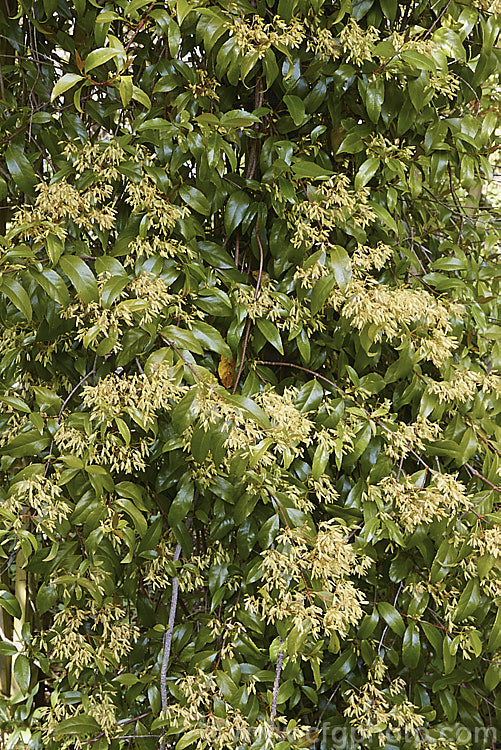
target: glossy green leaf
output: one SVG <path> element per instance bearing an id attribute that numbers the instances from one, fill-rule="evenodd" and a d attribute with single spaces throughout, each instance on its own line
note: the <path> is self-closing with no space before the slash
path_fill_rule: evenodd
<path id="1" fill-rule="evenodd" d="M 108 47 L 109 48 L 101 47 L 90 52 L 85 61 L 85 72 L 87 73 L 99 66 L 102 65 L 115 57 L 119 54 L 119 50 Z"/>
<path id="2" fill-rule="evenodd" d="M 257 327 L 261 332 L 267 341 L 273 345 L 281 354 L 284 354 L 284 350 L 282 340 L 279 332 L 276 326 L 270 321 L 260 317 L 256 322 Z"/>
<path id="3" fill-rule="evenodd" d="M 52 736 L 56 738 L 68 736 L 88 736 L 86 735 L 96 736 L 99 732 L 100 728 L 94 718 L 85 714 L 80 714 L 66 719 L 58 723 L 52 731 Z"/>
<path id="4" fill-rule="evenodd" d="M 287 94 L 289 95 L 284 96 L 283 100 L 294 122 L 294 124 L 298 126 L 302 124 L 305 118 L 305 108 L 304 101 L 300 97 L 293 95 Z"/>
<path id="5" fill-rule="evenodd" d="M 21 609 L 19 604 L 15 596 L 9 592 L 5 590 L 0 590 L 0 607 L 6 611 L 10 615 L 16 618 L 21 619 Z"/>
<path id="6" fill-rule="evenodd" d="M 407 627 L 404 634 L 402 644 L 402 655 L 403 663 L 408 667 L 412 669 L 416 668 L 418 664 L 420 656 L 420 637 L 418 627 L 414 622 L 410 622 Z"/>
<path id="7" fill-rule="evenodd" d="M 98 299 L 98 291 L 95 277 L 88 265 L 78 256 L 65 255 L 60 258 L 59 263 L 63 271 L 69 278 L 82 302 L 87 304 Z"/>
<path id="8" fill-rule="evenodd" d="M 369 118 L 372 122 L 376 123 L 378 122 L 384 100 L 385 93 L 384 76 L 382 75 L 376 75 L 368 81 L 365 91 L 365 104 Z"/>
<path id="9" fill-rule="evenodd" d="M 23 654 L 19 654 L 15 657 L 13 669 L 14 678 L 18 686 L 22 693 L 27 693 L 29 689 L 31 676 L 31 671 L 29 659 Z"/>
<path id="10" fill-rule="evenodd" d="M 24 193 L 28 195 L 33 195 L 34 191 L 34 187 L 38 180 L 31 163 L 27 158 L 22 148 L 18 145 L 13 143 L 9 143 L 5 151 L 4 156 L 7 168 L 17 187 Z"/>
<path id="11" fill-rule="evenodd" d="M 383 601 L 378 603 L 377 608 L 379 613 L 388 625 L 398 636 L 403 637 L 405 630 L 405 624 L 400 614 L 392 604 Z"/>
<path id="12" fill-rule="evenodd" d="M 78 83 L 86 79 L 81 75 L 72 73 L 69 73 L 64 75 L 57 81 L 52 90 L 51 97 L 51 101 L 52 101 L 59 96 L 74 86 Z"/>
<path id="13" fill-rule="evenodd" d="M 360 167 L 355 178 L 355 189 L 365 186 L 376 173 L 378 171 L 381 162 L 379 158 L 371 157 L 364 161 Z"/>
<path id="14" fill-rule="evenodd" d="M 243 191 L 236 191 L 229 196 L 225 209 L 224 221 L 227 234 L 231 234 L 235 229 L 241 225 L 249 207 L 250 203 L 250 197 Z"/>
<path id="15" fill-rule="evenodd" d="M 455 614 L 456 619 L 459 621 L 475 613 L 479 607 L 481 596 L 481 592 L 478 580 L 476 579 L 470 579 L 466 585 L 459 599 Z"/>
<path id="16" fill-rule="evenodd" d="M 0 291 L 7 296 L 10 300 L 30 322 L 32 318 L 32 308 L 30 300 L 23 286 L 11 276 L 4 275 L 1 279 L 0 284 Z"/>
<path id="17" fill-rule="evenodd" d="M 182 185 L 179 189 L 179 194 L 185 203 L 199 213 L 207 216 L 211 211 L 209 202 L 202 192 L 196 188 L 188 185 Z"/>
<path id="18" fill-rule="evenodd" d="M 345 249 L 340 246 L 336 246 L 331 250 L 330 257 L 330 267 L 332 268 L 336 282 L 341 290 L 345 290 L 351 279 L 352 275 L 350 259 Z"/>
<path id="19" fill-rule="evenodd" d="M 184 520 L 193 502 L 194 494 L 194 487 L 192 481 L 185 481 L 180 487 L 180 488 L 170 507 L 168 515 L 169 523 L 177 526 Z"/>

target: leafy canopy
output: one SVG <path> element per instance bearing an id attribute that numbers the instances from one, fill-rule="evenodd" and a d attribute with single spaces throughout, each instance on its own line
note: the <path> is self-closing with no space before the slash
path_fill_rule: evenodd
<path id="1" fill-rule="evenodd" d="M 499 1 L 257 0 L 112 1 L 20 0 L 17 14 L 6 0 L 1 5 L 0 263 L 1 541 L 0 721 L 8 748 L 267 748 L 332 747 L 343 727 L 350 748 L 492 747 L 501 716 L 501 602 L 500 429 L 499 221 L 492 189 L 499 121 Z"/>

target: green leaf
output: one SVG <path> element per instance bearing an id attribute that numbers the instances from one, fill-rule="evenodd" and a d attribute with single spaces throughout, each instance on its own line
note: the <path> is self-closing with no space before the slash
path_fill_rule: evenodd
<path id="1" fill-rule="evenodd" d="M 1 278 L 0 283 L 0 289 L 30 322 L 32 318 L 32 308 L 30 300 L 24 288 L 12 276 L 4 274 Z"/>
<path id="2" fill-rule="evenodd" d="M 178 491 L 172 503 L 168 513 L 168 517 L 169 523 L 173 526 L 179 525 L 186 517 L 193 503 L 194 495 L 194 485 L 191 479 L 186 479 L 180 486 Z"/>
<path id="3" fill-rule="evenodd" d="M 325 470 L 327 466 L 329 459 L 330 455 L 330 451 L 319 444 L 316 448 L 313 458 L 312 465 L 312 475 L 313 479 L 318 480 Z"/>
<path id="4" fill-rule="evenodd" d="M 192 745 L 199 740 L 202 730 L 200 729 L 191 729 L 184 733 L 182 737 L 178 741 L 175 747 L 175 750 L 184 750 L 188 747 Z"/>
<path id="5" fill-rule="evenodd" d="M 267 341 L 273 345 L 283 356 L 284 350 L 280 334 L 274 323 L 264 318 L 258 318 L 256 322 L 257 327 Z"/>
<path id="6" fill-rule="evenodd" d="M 442 648 L 443 646 L 443 652 L 444 674 L 446 675 L 451 673 L 454 669 L 456 665 L 456 651 L 451 650 L 452 641 L 446 634 L 443 639 Z"/>
<path id="7" fill-rule="evenodd" d="M 129 16 L 135 13 L 142 8 L 143 8 L 149 4 L 149 0 L 131 0 L 127 4 L 124 9 L 124 15 Z"/>
<path id="8" fill-rule="evenodd" d="M 69 73 L 64 75 L 57 81 L 52 90 L 51 95 L 51 101 L 52 101 L 59 96 L 74 86 L 79 82 L 86 79 L 80 74 Z"/>
<path id="9" fill-rule="evenodd" d="M 271 429 L 271 424 L 265 412 L 250 398 L 236 394 L 230 394 L 226 391 L 220 389 L 222 397 L 226 399 L 229 403 L 233 404 L 238 407 L 251 418 L 255 419 L 264 429 Z"/>
<path id="10" fill-rule="evenodd" d="M 62 269 L 69 278 L 76 290 L 81 300 L 86 304 L 98 300 L 99 296 L 96 280 L 90 268 L 80 257 L 72 255 L 65 255 L 60 258 L 59 263 Z"/>
<path id="11" fill-rule="evenodd" d="M 130 281 L 129 277 L 125 275 L 115 275 L 107 279 L 103 286 L 101 293 L 101 302 L 104 308 L 109 309 L 118 297 L 125 287 Z"/>
<path id="12" fill-rule="evenodd" d="M 464 60 L 466 57 L 466 52 L 458 34 L 450 28 L 442 26 L 434 31 L 432 38 L 438 49 L 446 54 L 450 57 L 459 60 Z"/>
<path id="13" fill-rule="evenodd" d="M 324 168 L 313 162 L 299 159 L 295 159 L 292 165 L 292 169 L 296 177 L 300 178 L 319 179 L 325 179 L 335 174 L 332 170 Z"/>
<path id="14" fill-rule="evenodd" d="M 392 604 L 382 601 L 383 602 L 378 602 L 377 607 L 378 612 L 388 625 L 398 636 L 403 637 L 405 630 L 405 624 L 400 614 Z"/>
<path id="15" fill-rule="evenodd" d="M 489 638 L 487 646 L 488 650 L 493 652 L 501 647 L 501 606 L 499 606 L 496 616 Z"/>
<path id="16" fill-rule="evenodd" d="M 31 675 L 30 663 L 27 657 L 23 654 L 18 654 L 15 659 L 13 669 L 14 677 L 21 692 L 25 694 L 29 691 Z"/>
<path id="17" fill-rule="evenodd" d="M 323 399 L 324 391 L 322 387 L 316 379 L 309 381 L 302 386 L 299 391 L 294 402 L 295 407 L 302 413 L 304 413 L 318 409 Z"/>
<path id="18" fill-rule="evenodd" d="M 300 126 L 304 122 L 305 118 L 305 105 L 303 99 L 297 96 L 288 94 L 283 97 L 283 100 L 296 126 Z"/>
<path id="19" fill-rule="evenodd" d="M 7 168 L 15 183 L 22 192 L 28 195 L 34 195 L 34 186 L 39 181 L 30 162 L 25 155 L 23 149 L 18 145 L 10 142 L 5 151 L 5 160 Z"/>
<path id="20" fill-rule="evenodd" d="M 169 50 L 171 57 L 175 57 L 178 53 L 182 38 L 180 29 L 177 23 L 171 18 L 168 27 L 168 38 Z"/>
<path id="21" fill-rule="evenodd" d="M 344 291 L 351 280 L 352 275 L 350 259 L 347 252 L 343 247 L 337 245 L 331 250 L 330 257 L 330 267 L 332 268 L 336 282 L 341 290 Z"/>
<path id="22" fill-rule="evenodd" d="M 398 234 L 398 230 L 397 225 L 395 221 L 387 210 L 387 209 L 382 206 L 374 201 L 370 200 L 368 204 L 380 219 L 396 233 Z"/>
<path id="23" fill-rule="evenodd" d="M 115 505 L 129 515 L 132 520 L 136 530 L 141 537 L 147 532 L 147 523 L 143 515 L 130 499 L 120 497 L 115 500 Z"/>
<path id="24" fill-rule="evenodd" d="M 363 163 L 360 167 L 355 177 L 355 189 L 357 190 L 366 185 L 378 170 L 381 162 L 380 158 L 370 157 L 363 162 Z"/>
<path id="25" fill-rule="evenodd" d="M 328 670 L 326 674 L 326 678 L 329 682 L 331 684 L 341 681 L 352 671 L 357 661 L 357 655 L 353 646 L 350 646 L 344 650 Z"/>
<path id="26" fill-rule="evenodd" d="M 102 47 L 90 52 L 85 61 L 85 65 L 84 69 L 86 73 L 107 62 L 120 54 L 119 50 L 108 47 L 109 48 Z"/>
<path id="27" fill-rule="evenodd" d="M 0 640 L 0 655 L 5 656 L 12 656 L 18 653 L 18 650 L 15 645 Z"/>
<path id="28" fill-rule="evenodd" d="M 457 714 L 458 707 L 457 706 L 457 702 L 454 696 L 451 691 L 449 689 L 438 691 L 439 699 L 446 717 L 449 723 L 451 724 L 455 721 Z"/>
<path id="29" fill-rule="evenodd" d="M 32 270 L 31 275 L 51 298 L 60 304 L 64 306 L 68 305 L 70 301 L 70 296 L 66 285 L 60 275 L 55 270 L 45 270 L 39 273 Z"/>
<path id="30" fill-rule="evenodd" d="M 369 80 L 366 87 L 365 94 L 365 104 L 368 115 L 370 119 L 373 123 L 377 123 L 379 119 L 385 95 L 384 75 L 376 75 L 373 79 Z"/>
<path id="31" fill-rule="evenodd" d="M 101 11 L 97 16 L 94 23 L 109 23 L 115 20 L 121 20 L 121 16 L 113 11 Z"/>
<path id="32" fill-rule="evenodd" d="M 124 107 L 128 105 L 132 98 L 133 90 L 133 80 L 132 76 L 121 76 L 119 83 L 119 92 L 122 103 Z"/>
<path id="33" fill-rule="evenodd" d="M 221 123 L 224 127 L 239 128 L 249 127 L 255 123 L 260 122 L 260 118 L 251 114 L 244 110 L 232 110 L 221 114 Z"/>
<path id="34" fill-rule="evenodd" d="M 141 104 L 146 107 L 147 110 L 151 109 L 151 101 L 148 95 L 141 89 L 135 85 L 133 85 L 132 95 L 132 99 L 139 102 Z"/>
<path id="35" fill-rule="evenodd" d="M 495 690 L 498 685 L 501 681 L 501 664 L 491 663 L 488 668 L 485 674 L 484 681 L 485 687 L 490 691 Z"/>
<path id="36" fill-rule="evenodd" d="M 191 185 L 183 184 L 179 189 L 179 194 L 183 201 L 197 212 L 206 216 L 210 214 L 211 210 L 210 203 L 200 190 Z"/>
<path id="37" fill-rule="evenodd" d="M 198 341 L 193 332 L 188 330 L 179 328 L 173 324 L 162 329 L 162 334 L 167 341 L 172 341 L 178 348 L 187 350 L 199 354 L 203 354 L 203 351 Z"/>
<path id="38" fill-rule="evenodd" d="M 404 665 L 412 669 L 416 668 L 418 664 L 420 656 L 420 642 L 419 631 L 416 624 L 411 621 L 405 631 L 402 644 L 402 656 Z"/>
<path id="39" fill-rule="evenodd" d="M 358 639 L 366 639 L 371 636 L 379 621 L 379 615 L 376 607 L 374 607 L 371 615 L 365 615 L 359 627 L 357 635 Z"/>
<path id="40" fill-rule="evenodd" d="M 193 329 L 193 335 L 201 345 L 205 349 L 216 352 L 230 360 L 233 356 L 230 348 L 223 338 L 220 332 L 212 326 L 202 321 L 197 321 L 196 325 Z"/>
<path id="41" fill-rule="evenodd" d="M 229 196 L 225 209 L 224 220 L 225 228 L 227 235 L 231 234 L 237 227 L 241 225 L 250 205 L 250 197 L 243 191 L 236 191 Z"/>
<path id="42" fill-rule="evenodd" d="M 55 738 L 63 737 L 69 735 L 75 735 L 79 736 L 86 735 L 90 735 L 94 736 L 100 733 L 100 727 L 95 720 L 95 719 L 85 714 L 79 714 L 79 715 L 66 719 L 58 723 L 56 727 L 52 729 L 51 736 Z"/>
<path id="43" fill-rule="evenodd" d="M 137 676 L 131 673 L 125 673 L 117 676 L 114 681 L 121 685 L 130 686 L 135 684 L 139 681 Z"/>
<path id="44" fill-rule="evenodd" d="M 0 401 L 6 404 L 16 410 L 26 413 L 30 413 L 31 411 L 30 407 L 23 400 L 18 397 L 12 396 L 0 396 Z"/>
<path id="45" fill-rule="evenodd" d="M 404 50 L 400 55 L 401 59 L 408 63 L 410 65 L 420 70 L 435 71 L 436 67 L 435 61 L 430 57 L 415 50 L 409 49 L 411 50 Z"/>
<path id="46" fill-rule="evenodd" d="M 311 303 L 310 303 L 312 315 L 316 315 L 321 309 L 327 300 L 337 280 L 335 274 L 329 274 L 331 275 L 321 277 L 315 284 L 312 290 L 311 297 Z"/>
<path id="47" fill-rule="evenodd" d="M 19 604 L 15 596 L 8 591 L 4 590 L 0 590 L 0 606 L 10 615 L 15 618 L 20 619 L 22 615 L 21 609 Z"/>
<path id="48" fill-rule="evenodd" d="M 58 598 L 57 587 L 50 584 L 42 584 L 38 590 L 35 602 L 37 612 L 41 615 L 48 611 L 56 603 Z"/>
<path id="49" fill-rule="evenodd" d="M 478 610 L 481 597 L 481 591 L 478 580 L 475 578 L 471 578 L 468 582 L 462 593 L 457 606 L 454 618 L 460 621 L 473 614 Z"/>

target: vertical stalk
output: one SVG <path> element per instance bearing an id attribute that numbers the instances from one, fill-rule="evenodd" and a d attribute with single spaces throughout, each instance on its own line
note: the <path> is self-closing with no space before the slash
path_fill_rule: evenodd
<path id="1" fill-rule="evenodd" d="M 10 697 L 11 681 L 12 657 L 7 655 L 0 655 L 0 691 L 3 696 Z M 0 607 L 0 626 L 2 633 L 2 638 L 4 637 L 10 641 L 12 640 L 12 617 L 4 610 Z M 1 582 L 8 586 L 9 581 L 7 569 L 1 576 Z"/>
<path id="2" fill-rule="evenodd" d="M 24 643 L 22 635 L 22 628 L 27 618 L 28 588 L 28 574 L 25 568 L 26 561 L 23 551 L 19 550 L 16 557 L 16 568 L 15 575 L 14 592 L 21 609 L 21 618 L 14 618 L 12 638 L 15 644 L 20 647 L 20 651 L 24 647 Z M 11 671 L 11 696 L 19 688 L 15 679 L 13 671 Z"/>

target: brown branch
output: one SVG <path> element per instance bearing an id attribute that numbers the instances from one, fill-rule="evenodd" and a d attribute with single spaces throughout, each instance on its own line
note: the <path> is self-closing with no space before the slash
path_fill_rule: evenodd
<path id="1" fill-rule="evenodd" d="M 446 5 L 439 14 L 434 22 L 431 26 L 427 31 L 423 37 L 424 41 L 432 32 L 435 27 L 443 16 L 447 11 L 452 1 L 453 0 L 448 0 L 447 4 Z"/>
<path id="2" fill-rule="evenodd" d="M 305 372 L 312 375 L 317 378 L 327 383 L 333 387 L 338 391 L 345 397 L 348 397 L 348 394 L 338 385 L 328 378 L 308 368 L 298 365 L 294 363 L 287 362 L 269 361 L 260 360 L 257 364 L 261 364 L 273 366 L 286 366 L 295 368 Z"/>
<path id="3" fill-rule="evenodd" d="M 479 472 L 469 463 L 465 463 L 465 465 L 473 475 L 480 479 L 490 486 L 494 490 L 501 491 L 501 487 L 492 483 L 483 475 Z"/>

